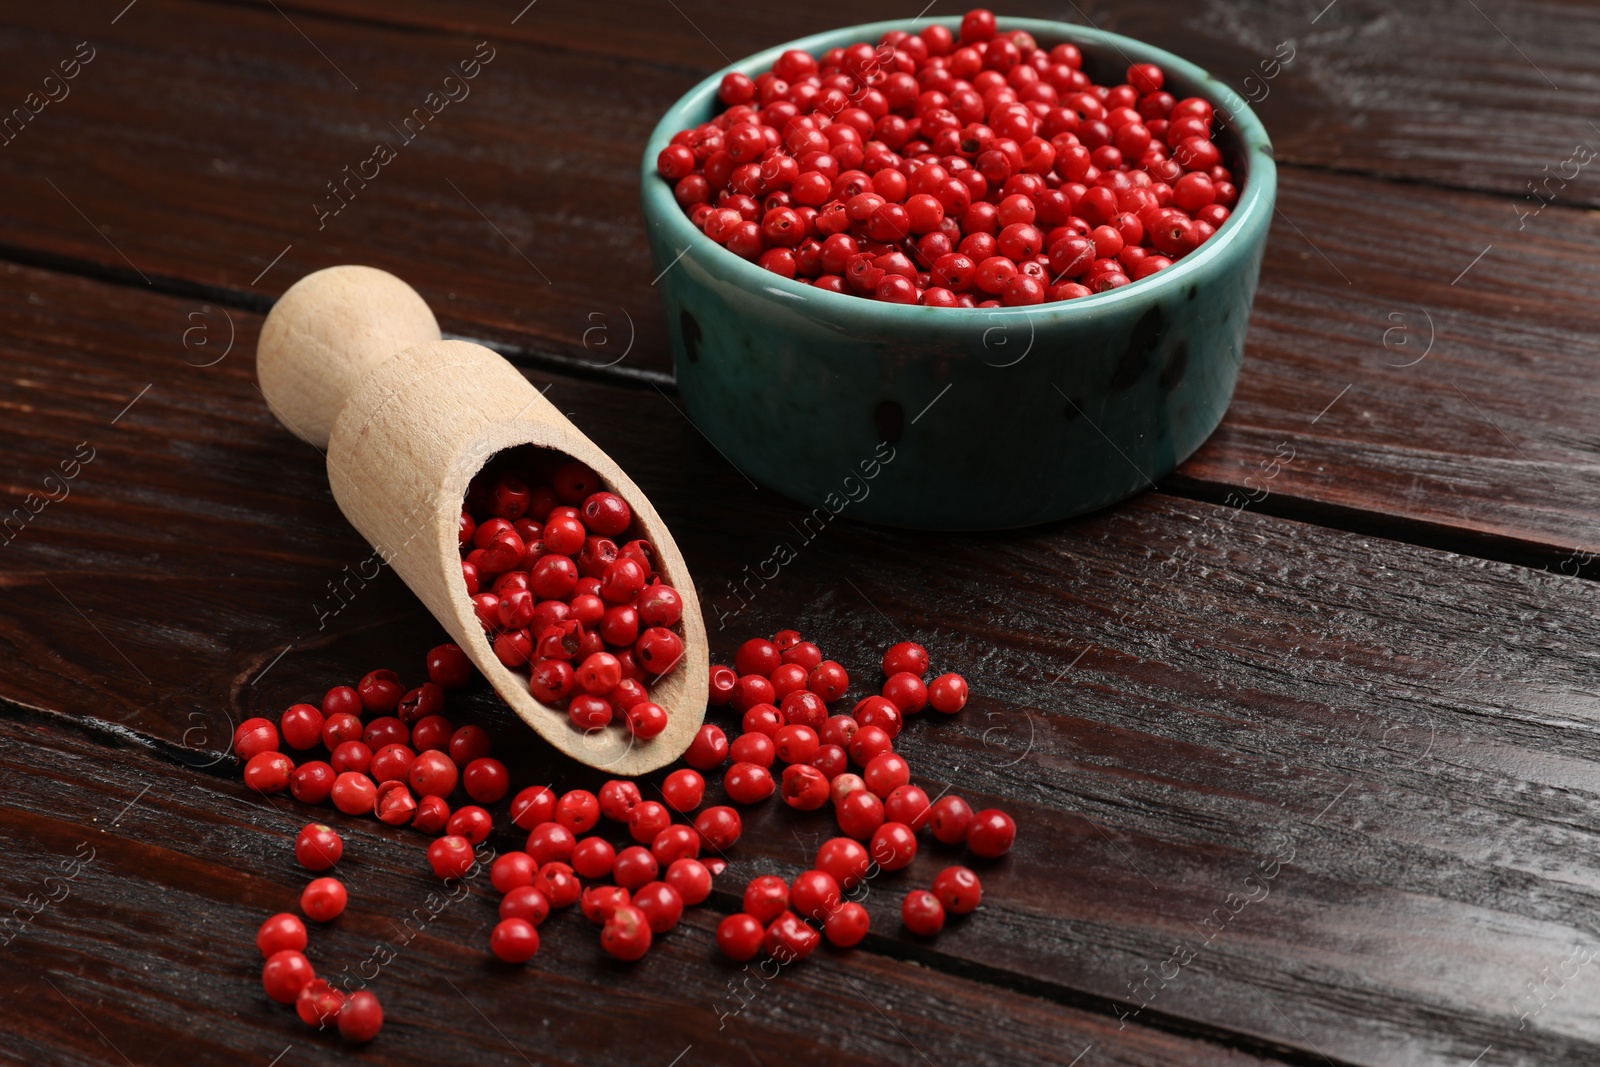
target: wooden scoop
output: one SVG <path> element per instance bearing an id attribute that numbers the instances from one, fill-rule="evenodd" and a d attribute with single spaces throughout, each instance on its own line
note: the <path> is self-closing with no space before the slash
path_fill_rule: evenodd
<path id="1" fill-rule="evenodd" d="M 629 777 L 662 767 L 684 753 L 704 720 L 708 686 L 708 644 L 695 588 L 673 537 L 647 498 L 610 457 L 581 432 L 501 356 L 478 344 L 442 340 L 436 320 L 423 299 L 407 284 L 387 272 L 362 266 L 337 266 L 310 274 L 293 285 L 274 306 L 262 327 L 256 360 L 260 387 L 276 417 L 293 433 L 325 452 L 330 485 L 342 512 L 426 605 L 516 713 L 552 745 L 583 763 Z M 635 741 L 622 723 L 584 732 L 562 711 L 533 698 L 526 677 L 501 665 L 476 616 L 463 579 L 458 548 L 459 521 L 468 484 L 495 454 L 525 444 L 583 462 L 632 507 L 637 527 L 655 548 L 659 572 L 683 597 L 682 661 L 650 687 L 651 698 L 669 713 L 665 732 L 648 741 Z"/>

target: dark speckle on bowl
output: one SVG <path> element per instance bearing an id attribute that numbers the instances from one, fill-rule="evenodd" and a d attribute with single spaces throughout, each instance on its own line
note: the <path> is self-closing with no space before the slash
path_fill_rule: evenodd
<path id="1" fill-rule="evenodd" d="M 1164 366 L 1159 378 L 1159 383 L 1164 391 L 1170 391 L 1181 381 L 1187 367 L 1189 351 L 1188 341 L 1184 340 L 1178 342 L 1171 352 Z"/>
<path id="2" fill-rule="evenodd" d="M 1197 297 L 1198 290 L 1197 286 L 1191 285 L 1187 291 L 1187 299 L 1190 301 L 1194 301 Z"/>
<path id="3" fill-rule="evenodd" d="M 1117 365 L 1109 383 L 1112 390 L 1126 390 L 1136 384 L 1149 366 L 1149 357 L 1164 335 L 1166 327 L 1165 317 L 1159 306 L 1153 306 L 1139 318 L 1130 336 L 1127 347 Z"/>
<path id="4" fill-rule="evenodd" d="M 697 347 L 702 335 L 699 324 L 690 312 L 686 308 L 681 311 L 680 318 L 680 327 L 685 353 L 689 362 L 693 363 L 699 360 Z"/>
<path id="5" fill-rule="evenodd" d="M 891 444 L 898 442 L 903 434 L 904 426 L 904 414 L 902 406 L 894 400 L 884 400 L 877 405 L 873 416 L 875 427 L 880 438 Z"/>

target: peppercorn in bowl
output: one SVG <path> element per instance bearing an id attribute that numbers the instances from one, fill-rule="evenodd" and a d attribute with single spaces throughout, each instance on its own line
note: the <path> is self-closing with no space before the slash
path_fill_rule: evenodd
<path id="1" fill-rule="evenodd" d="M 1063 23 L 994 18 L 982 10 L 912 28 L 894 21 L 844 28 L 766 50 L 704 80 L 668 110 L 646 146 L 642 177 L 644 213 L 680 389 L 688 411 L 713 444 L 754 479 L 813 506 L 817 530 L 839 514 L 896 526 L 957 530 L 1020 527 L 1094 510 L 1150 485 L 1195 451 L 1220 420 L 1233 390 L 1273 206 L 1276 176 L 1266 131 L 1236 94 L 1187 61 L 1138 41 Z"/>

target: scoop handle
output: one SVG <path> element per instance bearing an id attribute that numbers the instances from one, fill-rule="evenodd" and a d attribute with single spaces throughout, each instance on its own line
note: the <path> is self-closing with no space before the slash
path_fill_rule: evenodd
<path id="1" fill-rule="evenodd" d="M 388 272 L 367 266 L 339 265 L 310 273 L 291 286 L 273 307 L 263 325 L 257 348 L 257 378 L 271 411 L 295 435 L 326 452 L 337 415 L 368 374 L 401 350 L 442 338 L 432 310 L 411 286 Z"/>

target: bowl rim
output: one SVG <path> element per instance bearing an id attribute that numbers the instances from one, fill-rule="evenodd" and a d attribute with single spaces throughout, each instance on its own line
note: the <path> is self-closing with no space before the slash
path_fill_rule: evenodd
<path id="1" fill-rule="evenodd" d="M 785 50 L 798 49 L 817 55 L 829 48 L 859 40 L 876 41 L 886 32 L 908 28 L 904 20 L 886 20 L 823 31 L 765 49 L 724 67 L 699 82 L 668 108 L 647 139 L 641 170 L 641 188 L 646 226 L 659 231 L 683 259 L 698 241 L 720 254 L 696 257 L 697 265 L 717 280 L 774 297 L 797 310 L 841 327 L 926 326 L 974 327 L 1001 317 L 1045 317 L 1051 322 L 1093 318 L 1127 304 L 1141 304 L 1183 288 L 1260 228 L 1268 228 L 1275 203 L 1276 169 L 1271 142 L 1265 128 L 1243 98 L 1203 68 L 1154 45 L 1091 27 L 1045 19 L 999 18 L 1000 31 L 1027 31 L 1039 40 L 1112 50 L 1131 61 L 1156 63 L 1194 87 L 1195 93 L 1226 112 L 1244 151 L 1247 177 L 1234 210 L 1214 235 L 1193 252 L 1154 275 L 1122 287 L 1069 300 L 1013 307 L 977 308 L 937 308 L 889 303 L 825 291 L 782 277 L 720 247 L 691 222 L 656 169 L 655 160 L 674 134 L 687 126 L 682 113 L 704 104 L 726 74 L 735 70 L 751 76 L 771 67 Z M 948 16 L 925 20 L 956 30 L 961 16 Z"/>

